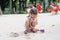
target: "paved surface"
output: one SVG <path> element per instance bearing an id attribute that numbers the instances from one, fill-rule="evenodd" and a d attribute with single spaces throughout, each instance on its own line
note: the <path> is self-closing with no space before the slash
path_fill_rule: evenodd
<path id="1" fill-rule="evenodd" d="M 26 20 L 27 17 L 25 17 L 29 14 L 16 14 L 12 15 L 14 14 L 10 15 L 4 15 L 0 16 L 0 40 L 60 40 L 60 14 L 54 15 L 49 14 L 51 13 L 46 14 L 48 13 L 44 14 L 39 14 L 38 17 L 38 25 L 35 27 L 39 29 L 44 29 L 45 31 L 45 33 L 38 32 L 36 33 L 30 33 L 26 35 L 23 33 L 25 29 L 24 24 Z M 10 33 L 12 32 L 15 32 L 19 34 L 19 36 L 17 37 L 12 37 Z"/>

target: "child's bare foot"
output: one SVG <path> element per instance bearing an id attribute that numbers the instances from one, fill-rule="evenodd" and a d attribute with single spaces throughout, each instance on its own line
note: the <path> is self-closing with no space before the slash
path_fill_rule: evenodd
<path id="1" fill-rule="evenodd" d="M 24 34 L 27 34 L 29 32 L 26 30 L 25 29 Z"/>
<path id="2" fill-rule="evenodd" d="M 31 29 L 31 32 L 36 33 L 38 31 L 35 29 Z"/>
<path id="3" fill-rule="evenodd" d="M 31 32 L 31 30 L 26 30 L 25 29 L 24 34 L 27 34 Z"/>

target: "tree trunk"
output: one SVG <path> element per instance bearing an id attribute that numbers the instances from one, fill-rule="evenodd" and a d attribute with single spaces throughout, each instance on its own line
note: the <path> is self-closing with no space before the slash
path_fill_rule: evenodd
<path id="1" fill-rule="evenodd" d="M 10 0 L 10 14 L 14 13 L 12 11 L 12 0 Z"/>

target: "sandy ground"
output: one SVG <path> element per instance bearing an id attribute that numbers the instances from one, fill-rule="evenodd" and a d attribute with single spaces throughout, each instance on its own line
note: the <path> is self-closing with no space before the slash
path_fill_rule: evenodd
<path id="1" fill-rule="evenodd" d="M 35 33 L 30 33 L 26 35 L 24 34 L 25 26 L 26 25 L 24 25 L 27 17 L 25 17 L 29 14 L 14 14 L 10 15 L 12 14 L 8 15 L 1 15 L 0 18 L 0 40 L 60 40 L 60 14 L 55 15 L 51 15 L 51 13 L 48 13 L 44 14 L 38 14 L 38 18 L 37 16 L 38 20 L 38 25 L 35 27 L 39 29 L 44 29 L 46 31 L 43 33 L 39 32 Z M 12 37 L 10 33 L 12 32 L 15 32 L 19 34 L 19 36 L 17 37 Z"/>

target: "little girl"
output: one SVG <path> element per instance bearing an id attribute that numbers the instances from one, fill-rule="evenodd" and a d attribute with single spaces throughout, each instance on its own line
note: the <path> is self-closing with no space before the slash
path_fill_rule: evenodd
<path id="1" fill-rule="evenodd" d="M 35 26 L 36 28 L 37 22 L 37 10 L 34 8 L 30 10 L 29 15 L 27 19 L 25 24 L 26 30 L 23 32 L 26 34 L 30 32 L 31 32 L 35 33 L 36 31 Z"/>

